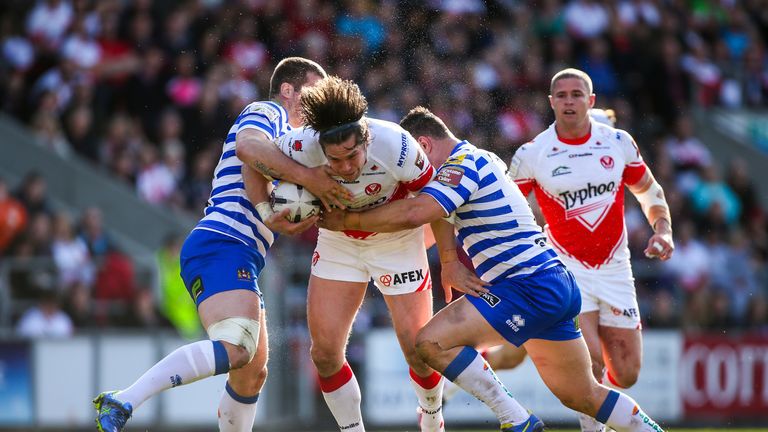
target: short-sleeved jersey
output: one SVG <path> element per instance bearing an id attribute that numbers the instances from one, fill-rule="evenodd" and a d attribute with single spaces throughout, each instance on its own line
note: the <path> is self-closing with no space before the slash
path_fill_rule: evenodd
<path id="1" fill-rule="evenodd" d="M 371 139 L 367 152 L 367 160 L 358 179 L 352 181 L 338 180 L 352 193 L 353 198 L 344 204 L 352 211 L 361 211 L 373 208 L 388 202 L 404 198 L 411 192 L 418 192 L 434 177 L 434 169 L 430 164 L 424 152 L 412 136 L 398 125 L 391 122 L 367 118 Z M 279 148 L 294 160 L 308 167 L 324 165 L 328 163 L 315 130 L 309 127 L 304 127 L 287 133 L 277 141 Z M 377 234 L 372 232 L 348 230 L 343 232 L 346 236 L 359 239 L 365 239 Z M 331 231 L 326 235 L 334 235 Z"/>
<path id="2" fill-rule="evenodd" d="M 582 139 L 570 140 L 558 137 L 553 124 L 534 139 L 518 149 L 510 164 L 509 174 L 515 181 L 526 196 L 533 190 L 547 223 L 545 231 L 560 255 L 578 262 L 587 269 L 624 270 L 629 266 L 629 256 L 624 219 L 624 185 L 636 184 L 643 176 L 647 168 L 632 137 L 625 131 L 591 120 L 591 133 Z"/>
<path id="3" fill-rule="evenodd" d="M 548 244 L 541 229 L 537 224 L 528 203 L 518 188 L 506 177 L 507 165 L 493 153 L 479 149 L 466 141 L 458 143 L 445 163 L 438 169 L 435 179 L 424 188 L 421 193 L 430 195 L 441 205 L 447 216 L 455 212 L 454 224 L 458 231 L 458 238 L 472 262 L 478 276 L 485 281 L 493 283 L 529 274 L 561 264 L 556 253 Z"/>
<path id="4" fill-rule="evenodd" d="M 214 172 L 211 195 L 205 210 L 205 215 L 195 228 L 213 231 L 233 237 L 258 250 L 263 259 L 274 240 L 274 235 L 264 224 L 252 204 L 247 198 L 241 170 L 243 164 L 235 153 L 235 143 L 237 134 L 244 129 L 255 129 L 264 133 L 271 139 L 276 139 L 291 129 L 288 120 L 288 113 L 277 103 L 268 101 L 250 103 L 240 114 L 229 131 L 222 149 L 222 154 Z"/>

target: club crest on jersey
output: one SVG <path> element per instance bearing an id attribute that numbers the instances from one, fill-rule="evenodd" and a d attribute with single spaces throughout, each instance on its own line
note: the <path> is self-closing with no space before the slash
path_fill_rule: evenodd
<path id="1" fill-rule="evenodd" d="M 445 166 L 437 173 L 436 180 L 442 184 L 452 187 L 456 187 L 460 184 L 464 174 L 463 168 L 456 166 Z"/>
<path id="2" fill-rule="evenodd" d="M 381 184 L 377 183 L 371 183 L 365 187 L 365 193 L 370 196 L 376 195 L 380 192 L 382 188 Z"/>
<path id="3" fill-rule="evenodd" d="M 562 175 L 564 175 L 572 173 L 571 169 L 569 167 L 565 166 L 557 166 L 552 172 L 551 176 L 554 177 Z"/>
<path id="4" fill-rule="evenodd" d="M 240 280 L 248 281 L 252 280 L 252 275 L 250 271 L 246 269 L 242 268 L 238 269 L 237 270 L 237 278 Z"/>
<path id="5" fill-rule="evenodd" d="M 611 170 L 614 168 L 614 161 L 612 157 L 607 155 L 600 158 L 600 162 L 604 169 Z"/>
<path id="6" fill-rule="evenodd" d="M 303 145 L 302 140 L 295 140 L 291 145 L 292 150 L 296 151 L 297 152 L 302 152 L 303 150 Z"/>
<path id="7" fill-rule="evenodd" d="M 420 169 L 423 169 L 424 165 L 424 157 L 422 152 L 420 150 L 417 154 L 417 156 L 415 162 L 415 166 Z"/>

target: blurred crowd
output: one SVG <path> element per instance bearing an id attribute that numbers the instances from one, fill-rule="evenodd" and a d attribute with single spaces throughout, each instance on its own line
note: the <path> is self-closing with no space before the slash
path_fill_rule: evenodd
<path id="1" fill-rule="evenodd" d="M 566 66 L 581 68 L 593 77 L 598 106 L 616 110 L 619 127 L 632 132 L 672 206 L 677 251 L 667 264 L 643 258 L 642 251 L 651 232 L 633 197 L 627 200 L 627 226 L 642 313 L 646 327 L 682 327 L 689 331 L 732 328 L 768 331 L 768 236 L 766 213 L 743 159 L 716 160 L 696 135 L 690 110 L 694 107 L 765 108 L 768 100 L 768 2 L 764 0 L 486 0 L 335 0 L 192 0 L 180 1 L 124 0 L 7 0 L 0 5 L 0 110 L 27 123 L 43 144 L 59 154 L 80 154 L 105 173 L 134 186 L 137 194 L 149 203 L 201 213 L 210 192 L 212 174 L 228 127 L 247 103 L 266 98 L 272 66 L 284 56 L 299 55 L 318 61 L 330 73 L 358 82 L 369 100 L 369 116 L 396 121 L 415 105 L 425 105 L 443 118 L 458 136 L 496 152 L 505 160 L 553 120 L 547 100 L 550 76 Z M 99 210 L 83 209 L 76 222 L 72 215 L 46 212 L 25 201 L 24 192 L 33 180 L 27 178 L 14 195 L 27 209 L 26 223 L 12 239 L 0 232 L 0 253 L 8 257 L 54 256 L 58 270 L 58 286 L 66 286 L 70 316 L 77 326 L 101 323 L 92 303 L 100 299 L 100 275 L 123 281 L 126 262 L 104 271 L 114 249 L 88 236 Z M 150 290 L 134 284 L 125 321 L 145 324 L 153 319 L 148 311 L 164 308 Z M 387 323 L 380 302 L 369 302 L 367 323 Z M 311 249 L 311 234 L 295 246 Z"/>

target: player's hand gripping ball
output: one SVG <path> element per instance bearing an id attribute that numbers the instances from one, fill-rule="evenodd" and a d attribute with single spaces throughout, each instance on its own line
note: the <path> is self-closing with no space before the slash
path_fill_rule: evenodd
<path id="1" fill-rule="evenodd" d="M 290 182 L 278 181 L 271 194 L 270 199 L 270 204 L 274 212 L 278 213 L 286 209 L 290 210 L 287 219 L 292 222 L 296 223 L 320 213 L 321 201 L 303 187 Z"/>

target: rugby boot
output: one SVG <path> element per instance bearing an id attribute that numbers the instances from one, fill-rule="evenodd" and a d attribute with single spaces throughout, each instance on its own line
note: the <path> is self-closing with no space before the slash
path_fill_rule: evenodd
<path id="1" fill-rule="evenodd" d="M 540 432 L 545 430 L 545 426 L 543 422 L 538 418 L 535 415 L 531 414 L 529 418 L 524 422 L 516 426 L 509 424 L 501 424 L 501 432 Z"/>
<path id="2" fill-rule="evenodd" d="M 115 398 L 116 391 L 104 392 L 98 395 L 93 401 L 94 406 L 97 411 L 97 416 L 95 421 L 97 426 L 97 430 L 101 432 L 122 432 L 126 423 L 131 416 L 133 408 L 131 404 L 121 402 Z"/>

